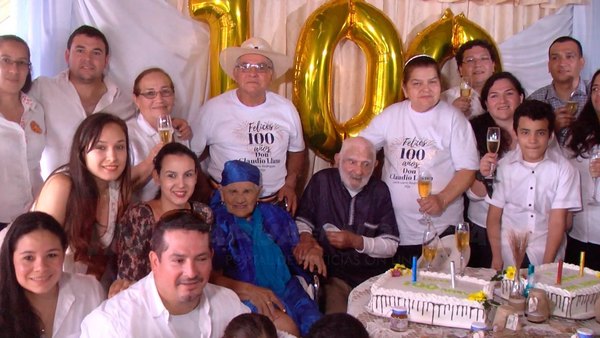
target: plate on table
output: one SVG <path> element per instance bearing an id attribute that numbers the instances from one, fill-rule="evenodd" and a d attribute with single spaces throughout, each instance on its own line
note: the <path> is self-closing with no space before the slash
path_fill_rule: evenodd
<path id="1" fill-rule="evenodd" d="M 450 262 L 455 261 L 455 272 L 459 274 L 460 268 L 460 253 L 456 248 L 455 235 L 449 235 L 442 238 L 438 241 L 438 248 L 434 259 L 431 264 L 431 271 L 437 272 L 450 273 Z M 427 265 L 422 255 L 417 262 L 418 269 L 426 269 Z M 464 264 L 467 265 L 470 257 L 470 247 L 464 251 Z"/>

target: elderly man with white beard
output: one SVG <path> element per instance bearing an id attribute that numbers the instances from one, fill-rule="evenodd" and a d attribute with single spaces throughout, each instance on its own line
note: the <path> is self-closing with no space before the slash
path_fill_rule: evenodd
<path id="1" fill-rule="evenodd" d="M 325 302 L 325 313 L 346 312 L 348 296 L 352 288 L 369 278 L 384 272 L 390 267 L 399 242 L 398 230 L 390 195 L 387 185 L 379 179 L 371 177 L 376 163 L 374 145 L 363 137 L 345 139 L 340 151 L 335 157 L 337 168 L 322 169 L 312 177 L 301 199 L 296 217 L 296 221 L 300 234 L 300 242 L 294 253 L 299 262 L 312 271 L 315 270 L 328 278 L 324 284 Z"/>

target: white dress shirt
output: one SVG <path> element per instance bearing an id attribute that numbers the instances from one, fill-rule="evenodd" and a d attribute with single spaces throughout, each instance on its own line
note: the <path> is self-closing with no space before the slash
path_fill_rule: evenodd
<path id="1" fill-rule="evenodd" d="M 480 94 L 475 91 L 476 90 L 471 90 L 471 115 L 469 115 L 468 120 L 473 118 L 484 113 L 485 112 L 481 104 L 480 99 Z M 441 99 L 445 101 L 449 104 L 452 105 L 455 100 L 460 97 L 460 86 L 454 86 L 445 91 L 441 93 Z"/>
<path id="2" fill-rule="evenodd" d="M 548 148 L 542 160 L 534 165 L 525 162 L 519 147 L 509 152 L 499 161 L 497 171 L 497 181 L 494 185 L 494 190 L 492 198 L 486 197 L 486 201 L 490 204 L 503 209 L 501 221 L 501 237 L 502 257 L 505 267 L 514 264 L 508 238 L 511 228 L 518 232 L 529 231 L 529 243 L 526 251 L 531 264 L 538 265 L 542 263 L 547 242 L 549 214 L 552 209 L 566 209 L 570 211 L 581 210 L 580 180 L 578 172 L 562 154 L 554 142 L 552 146 Z M 563 241 L 557 253 L 557 258 L 564 256 L 566 237 Z"/>
<path id="3" fill-rule="evenodd" d="M 81 325 L 82 338 L 91 337 L 107 338 L 140 337 L 173 338 L 178 337 L 177 332 L 171 327 L 172 317 L 164 305 L 158 293 L 152 271 L 151 273 L 130 287 L 104 302 L 95 310 L 85 318 Z M 227 324 L 237 315 L 250 312 L 248 308 L 242 304 L 237 295 L 231 290 L 208 283 L 204 288 L 198 308 L 198 317 L 193 326 L 182 330 L 188 332 L 195 332 L 195 338 L 221 338 Z"/>
<path id="4" fill-rule="evenodd" d="M 571 164 L 579 171 L 581 179 L 582 206 L 582 210 L 578 211 L 573 214 L 573 226 L 568 236 L 585 243 L 592 243 L 600 246 L 600 206 L 588 204 L 593 201 L 595 184 L 589 170 L 590 159 L 580 157 L 572 158 L 572 155 L 569 159 Z M 600 180 L 597 184 L 600 185 Z"/>
<path id="5" fill-rule="evenodd" d="M 42 106 L 25 94 L 21 94 L 21 102 L 24 109 L 20 124 L 7 120 L 0 111 L 0 158 L 2 158 L 0 165 L 0 223 L 10 223 L 19 215 L 27 211 L 41 188 L 43 182 L 40 173 L 40 159 L 45 144 L 46 130 Z"/>
<path id="6" fill-rule="evenodd" d="M 54 169 L 68 162 L 70 149 L 75 132 L 79 125 L 87 116 L 75 87 L 69 80 L 69 71 L 65 70 L 53 78 L 45 77 L 40 77 L 35 80 L 29 93 L 33 97 L 42 105 L 44 109 L 47 132 L 46 146 L 42 155 L 41 170 L 45 180 Z M 125 94 L 105 75 L 104 80 L 107 90 L 94 109 L 94 113 L 105 112 L 113 114 L 125 120 L 131 117 L 135 113 L 131 94 Z"/>
<path id="7" fill-rule="evenodd" d="M 54 317 L 52 337 L 63 338 L 80 338 L 80 326 L 84 318 L 106 299 L 106 294 L 100 284 L 94 277 L 89 275 L 73 274 L 63 272 L 59 284 L 59 291 L 57 304 Z"/>

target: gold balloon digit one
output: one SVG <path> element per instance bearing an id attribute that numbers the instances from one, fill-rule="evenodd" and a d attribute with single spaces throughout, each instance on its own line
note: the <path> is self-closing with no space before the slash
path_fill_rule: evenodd
<path id="1" fill-rule="evenodd" d="M 306 140 L 310 148 L 317 154 L 325 159 L 332 161 L 335 153 L 340 150 L 343 139 L 348 136 L 353 136 L 368 125 L 372 118 L 381 112 L 385 107 L 399 99 L 403 59 L 402 45 L 393 23 L 378 9 L 360 0 L 335 0 L 322 5 L 306 21 L 301 31 L 296 48 L 293 85 L 293 101 L 299 112 Z M 365 54 L 367 66 L 366 73 L 365 97 L 360 111 L 349 120 L 341 125 L 334 117 L 332 100 L 333 82 L 333 56 L 336 45 L 343 39 L 349 39 L 358 45 Z"/>
<path id="2" fill-rule="evenodd" d="M 459 47 L 466 42 L 471 40 L 480 39 L 488 41 L 493 47 L 498 58 L 500 55 L 499 50 L 493 39 L 483 28 L 469 20 L 462 13 L 455 17 L 451 9 L 446 9 L 440 19 L 424 29 L 411 41 L 407 51 L 407 57 L 411 57 L 419 54 L 426 54 L 431 56 L 441 65 L 454 56 Z M 496 71 L 501 71 L 501 62 L 496 62 Z"/>
<path id="3" fill-rule="evenodd" d="M 210 93 L 211 97 L 215 96 L 235 87 L 235 82 L 226 75 L 221 69 L 219 63 L 219 52 L 225 48 L 232 46 L 239 46 L 244 41 L 250 37 L 249 34 L 250 7 L 249 0 L 189 0 L 189 12 L 191 17 L 196 20 L 204 21 L 209 25 L 210 37 L 209 53 L 210 59 Z"/>

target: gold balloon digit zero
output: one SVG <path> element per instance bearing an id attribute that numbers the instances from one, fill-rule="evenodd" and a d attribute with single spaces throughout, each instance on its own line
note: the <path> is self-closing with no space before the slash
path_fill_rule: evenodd
<path id="1" fill-rule="evenodd" d="M 403 57 L 402 44 L 394 25 L 386 15 L 378 9 L 360 0 L 334 0 L 325 4 L 312 13 L 303 26 L 297 43 L 294 67 L 293 92 L 293 101 L 299 112 L 306 140 L 310 148 L 317 154 L 325 159 L 332 161 L 335 153 L 340 149 L 344 138 L 355 135 L 368 125 L 370 121 L 386 107 L 400 98 Z M 336 46 L 343 39 L 348 39 L 357 44 L 365 55 L 367 65 L 364 101 L 359 112 L 343 124 L 339 123 L 334 116 L 332 100 L 333 82 L 333 56 Z"/>

